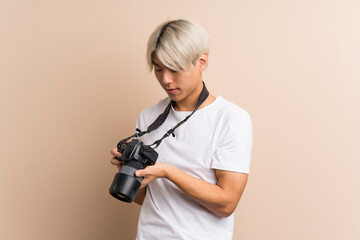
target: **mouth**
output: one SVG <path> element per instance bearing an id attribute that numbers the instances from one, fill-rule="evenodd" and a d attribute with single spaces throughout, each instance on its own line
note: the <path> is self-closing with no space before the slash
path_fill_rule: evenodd
<path id="1" fill-rule="evenodd" d="M 176 93 L 178 90 L 177 88 L 172 88 L 174 89 L 166 89 L 167 93 L 172 94 Z"/>

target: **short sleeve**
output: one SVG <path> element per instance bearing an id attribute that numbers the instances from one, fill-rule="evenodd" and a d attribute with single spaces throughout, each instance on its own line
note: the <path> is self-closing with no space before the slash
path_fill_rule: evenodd
<path id="1" fill-rule="evenodd" d="M 252 147 L 252 140 L 253 136 L 252 125 L 252 121 L 250 115 L 244 110 L 240 111 L 242 112 L 237 112 L 228 118 L 222 132 L 219 137 L 219 142 L 216 147 L 211 163 L 211 168 L 216 169 L 245 173 L 249 174 L 250 170 L 250 166 Z"/>
<path id="2" fill-rule="evenodd" d="M 140 127 L 141 123 L 140 125 L 141 120 L 140 119 L 140 115 L 139 115 L 136 121 L 135 129 L 141 129 L 141 125 Z"/>
<path id="3" fill-rule="evenodd" d="M 139 129 L 141 131 L 145 131 L 146 129 L 144 122 L 143 115 L 142 111 L 136 121 L 135 129 L 134 133 L 138 133 L 137 129 Z M 145 140 L 144 141 L 144 136 L 142 136 L 138 138 L 140 139 L 140 140 L 144 142 Z"/>

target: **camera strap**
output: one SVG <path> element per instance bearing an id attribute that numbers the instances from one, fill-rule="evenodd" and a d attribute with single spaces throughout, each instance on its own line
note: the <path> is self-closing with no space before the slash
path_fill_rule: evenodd
<path id="1" fill-rule="evenodd" d="M 174 127 L 170 129 L 165 133 L 163 137 L 155 141 L 152 145 L 148 145 L 151 146 L 155 145 L 154 149 L 158 147 L 162 141 L 164 139 L 171 135 L 175 137 L 174 131 L 189 119 L 198 109 L 202 103 L 206 100 L 209 95 L 209 93 L 206 87 L 204 81 L 203 84 L 203 88 L 201 93 L 197 102 L 197 104 L 193 112 L 180 122 Z M 139 129 L 135 129 L 139 132 L 137 133 L 136 133 L 132 136 L 122 140 L 122 142 L 126 142 L 128 140 L 133 137 L 139 137 L 143 136 L 143 135 L 151 132 L 161 126 L 165 121 L 170 112 L 171 107 L 174 102 L 175 101 L 170 101 L 170 102 L 165 109 L 163 113 L 161 113 L 153 123 L 148 127 L 146 131 L 142 131 Z"/>

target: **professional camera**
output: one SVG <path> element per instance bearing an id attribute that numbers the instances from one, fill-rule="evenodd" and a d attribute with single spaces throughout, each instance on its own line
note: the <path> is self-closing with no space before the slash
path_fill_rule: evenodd
<path id="1" fill-rule="evenodd" d="M 132 202 L 140 188 L 143 177 L 135 177 L 135 170 L 143 169 L 147 166 L 154 165 L 158 157 L 158 153 L 152 148 L 148 145 L 144 145 L 142 141 L 138 139 L 134 139 L 130 142 L 127 142 L 128 139 L 124 139 L 118 143 L 117 147 L 118 151 L 122 154 L 122 157 L 117 160 L 124 161 L 124 163 L 117 174 L 116 174 L 112 184 L 109 191 L 112 196 L 122 201 L 127 202 Z"/>

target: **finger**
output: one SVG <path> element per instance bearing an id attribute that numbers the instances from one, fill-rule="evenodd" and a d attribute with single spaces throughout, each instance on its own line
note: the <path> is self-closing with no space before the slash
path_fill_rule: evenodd
<path id="1" fill-rule="evenodd" d="M 146 175 L 146 171 L 144 170 L 137 170 L 135 173 L 136 176 L 139 177 L 144 177 Z"/>
<path id="2" fill-rule="evenodd" d="M 119 150 L 117 148 L 113 148 L 111 151 L 111 154 L 115 156 L 113 157 L 119 158 L 123 155 L 117 151 Z"/>
<path id="3" fill-rule="evenodd" d="M 147 186 L 150 182 L 150 180 L 146 178 L 143 178 L 142 182 L 141 180 L 141 184 L 140 188 L 143 188 Z"/>
<path id="4" fill-rule="evenodd" d="M 122 164 L 123 163 L 115 158 L 112 158 L 110 162 L 111 162 L 111 164 L 115 165 L 120 167 Z"/>

